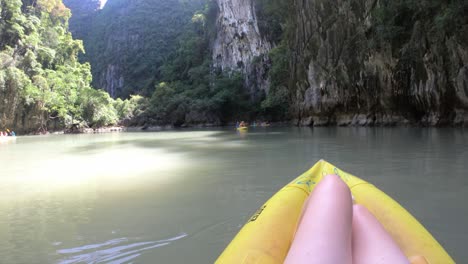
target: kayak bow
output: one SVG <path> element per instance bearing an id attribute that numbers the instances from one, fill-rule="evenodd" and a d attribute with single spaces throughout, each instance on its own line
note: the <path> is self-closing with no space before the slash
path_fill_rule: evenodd
<path id="1" fill-rule="evenodd" d="M 390 234 L 403 251 L 407 257 L 416 256 L 423 256 L 430 264 L 441 263 L 447 264 L 455 263 L 445 250 L 423 226 L 405 209 L 390 197 L 371 184 L 339 169 L 322 159 L 310 169 L 288 184 L 279 191 L 257 210 L 235 237 L 215 262 L 219 264 L 224 263 L 242 264 L 253 263 L 283 263 L 292 242 L 299 220 L 304 202 L 316 185 L 323 177 L 329 174 L 337 174 L 349 186 L 356 202 L 364 206 L 374 215 Z"/>

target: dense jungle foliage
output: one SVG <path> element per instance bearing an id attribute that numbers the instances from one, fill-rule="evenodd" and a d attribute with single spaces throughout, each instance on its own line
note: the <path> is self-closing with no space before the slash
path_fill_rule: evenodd
<path id="1" fill-rule="evenodd" d="M 0 0 L 0 7 L 0 130 L 8 127 L 28 132 L 37 132 L 46 130 L 51 127 L 59 129 L 74 124 L 79 124 L 85 126 L 100 126 L 114 124 L 122 118 L 131 116 L 133 110 L 136 106 L 137 97 L 125 101 L 112 99 L 106 92 L 94 89 L 89 85 L 92 79 L 89 63 L 79 63 L 77 58 L 78 52 L 84 52 L 82 42 L 74 39 L 68 30 L 68 20 L 71 14 L 60 0 Z"/>
<path id="2" fill-rule="evenodd" d="M 178 37 L 185 32 L 192 22 L 191 18 L 197 10 L 203 9 L 203 0 L 182 1 L 176 0 L 137 0 L 133 1 L 123 0 L 109 0 L 104 8 L 95 12 L 91 12 L 95 1 L 91 0 L 84 1 L 74 0 L 68 0 L 64 2 L 72 7 L 86 5 L 89 8 L 76 10 L 77 20 L 71 20 L 71 29 L 73 33 L 83 39 L 87 53 L 82 56 L 83 61 L 90 62 L 92 66 L 92 71 L 94 78 L 93 83 L 94 87 L 107 89 L 112 97 L 119 97 L 124 98 L 136 93 L 147 95 L 151 95 L 155 85 L 161 78 L 159 68 L 169 60 L 169 56 L 175 52 Z M 121 77 L 124 81 L 122 88 L 119 82 Z"/>

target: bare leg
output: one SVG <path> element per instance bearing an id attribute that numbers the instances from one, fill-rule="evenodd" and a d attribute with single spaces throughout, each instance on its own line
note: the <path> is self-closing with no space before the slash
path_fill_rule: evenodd
<path id="1" fill-rule="evenodd" d="M 308 201 L 293 242 L 286 258 L 285 263 L 301 264 L 302 263 L 317 263 L 322 264 L 333 263 L 352 264 L 351 234 L 352 230 L 351 226 L 352 220 L 352 202 L 350 190 L 344 182 L 336 175 L 329 175 L 324 178 L 316 187 Z"/>
<path id="2" fill-rule="evenodd" d="M 352 236 L 353 263 L 358 264 L 409 264 L 409 261 L 392 238 L 374 216 L 362 205 L 354 205 L 353 210 L 353 232 Z"/>

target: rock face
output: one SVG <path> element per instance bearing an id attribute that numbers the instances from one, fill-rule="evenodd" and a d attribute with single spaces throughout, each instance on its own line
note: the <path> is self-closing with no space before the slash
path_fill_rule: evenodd
<path id="1" fill-rule="evenodd" d="M 124 78 L 121 70 L 120 67 L 112 64 L 108 64 L 107 66 L 107 70 L 106 71 L 102 73 L 102 76 L 99 80 L 99 87 L 104 87 L 106 91 L 110 94 L 111 97 L 115 98 L 121 95 L 122 91 L 124 87 Z"/>
<path id="2" fill-rule="evenodd" d="M 271 44 L 262 38 L 259 31 L 253 0 L 217 0 L 219 11 L 217 21 L 217 36 L 213 46 L 213 63 L 215 68 L 219 68 L 224 72 L 236 71 L 241 72 L 245 76 L 248 89 L 252 99 L 256 99 L 262 92 L 267 92 L 269 84 L 267 76 L 268 66 L 268 59 L 267 54 L 271 48 Z"/>
<path id="3" fill-rule="evenodd" d="M 293 19 L 294 37 L 290 41 L 293 54 L 290 62 L 292 83 L 291 87 L 292 115 L 297 125 L 384 125 L 414 123 L 425 125 L 468 124 L 468 42 L 465 36 L 468 34 L 468 26 L 462 25 L 459 34 L 448 35 L 442 38 L 429 31 L 423 18 L 409 25 L 408 39 L 396 39 L 403 43 L 396 49 L 392 43 L 379 42 L 372 33 L 374 28 L 371 11 L 379 6 L 379 1 L 371 0 L 334 1 L 316 0 L 292 0 L 295 14 Z"/>
<path id="4" fill-rule="evenodd" d="M 15 89 L 15 87 L 8 87 L 4 85 L 0 79 L 0 85 L 3 89 L 0 95 L 0 130 L 4 130 L 7 128 L 15 130 L 18 133 L 34 131 L 41 127 L 40 119 L 34 119 L 30 116 L 39 116 L 43 113 L 39 107 L 35 106 L 28 106 L 24 104 L 18 93 Z"/>

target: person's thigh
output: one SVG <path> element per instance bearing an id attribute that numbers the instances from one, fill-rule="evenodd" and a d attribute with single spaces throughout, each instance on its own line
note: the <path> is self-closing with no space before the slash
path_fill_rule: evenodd
<path id="1" fill-rule="evenodd" d="M 322 264 L 333 263 L 351 264 L 352 260 L 351 252 L 352 210 L 352 200 L 350 191 L 346 184 L 336 175 L 329 175 L 324 178 L 316 187 L 306 203 L 306 206 L 287 257 L 284 263 L 292 263 L 296 264 L 307 263 L 311 264 L 318 263 Z"/>
<path id="2" fill-rule="evenodd" d="M 389 234 L 373 215 L 362 205 L 354 205 L 353 210 L 352 250 L 353 258 L 353 264 L 404 264 L 409 263 L 409 261 Z"/>

